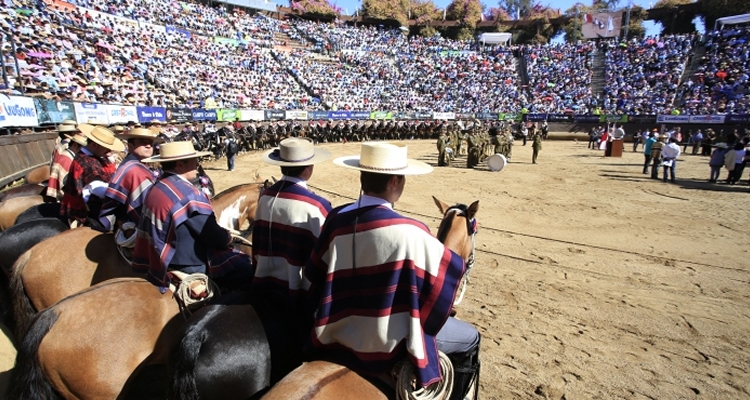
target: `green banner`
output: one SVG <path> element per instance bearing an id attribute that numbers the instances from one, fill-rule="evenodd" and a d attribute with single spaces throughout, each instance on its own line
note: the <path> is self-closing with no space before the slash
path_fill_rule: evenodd
<path id="1" fill-rule="evenodd" d="M 612 123 L 625 123 L 629 120 L 627 115 L 600 115 L 600 122 L 605 123 L 605 122 Z"/>
<path id="2" fill-rule="evenodd" d="M 393 118 L 393 116 L 392 112 L 388 111 L 376 111 L 370 113 L 370 119 L 379 119 L 377 120 L 385 119 L 389 120 Z"/>
<path id="3" fill-rule="evenodd" d="M 233 109 L 218 109 L 217 116 L 218 121 L 228 122 L 232 122 L 239 119 L 240 115 L 240 111 Z"/>
<path id="4" fill-rule="evenodd" d="M 215 43 L 220 44 L 229 44 L 234 46 L 238 46 L 241 42 L 239 40 L 227 38 L 216 36 L 215 35 L 213 39 Z"/>
<path id="5" fill-rule="evenodd" d="M 498 113 L 498 119 L 500 120 L 504 120 L 521 121 L 523 116 L 522 114 L 512 113 Z"/>

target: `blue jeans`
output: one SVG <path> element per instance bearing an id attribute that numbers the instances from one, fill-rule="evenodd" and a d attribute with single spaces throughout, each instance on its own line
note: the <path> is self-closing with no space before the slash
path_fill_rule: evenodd
<path id="1" fill-rule="evenodd" d="M 465 353 L 475 348 L 479 343 L 479 334 L 474 326 L 466 322 L 449 317 L 444 325 L 436 336 L 437 346 L 439 350 L 446 354 Z"/>
<path id="2" fill-rule="evenodd" d="M 671 176 L 670 181 L 673 182 L 675 181 L 675 176 L 676 160 L 672 160 L 672 164 L 670 167 L 664 166 L 663 169 L 663 181 L 666 182 L 668 178 L 668 173 L 672 175 Z"/>
<path id="3" fill-rule="evenodd" d="M 227 162 L 228 170 L 230 171 L 234 170 L 235 166 L 235 159 L 236 155 L 234 154 L 230 155 L 227 155 Z"/>

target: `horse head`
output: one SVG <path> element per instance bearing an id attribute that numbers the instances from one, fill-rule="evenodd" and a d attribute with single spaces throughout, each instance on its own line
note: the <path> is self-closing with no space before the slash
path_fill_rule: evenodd
<path id="1" fill-rule="evenodd" d="M 462 204 L 458 204 L 449 206 L 433 196 L 433 200 L 443 215 L 443 219 L 438 229 L 437 237 L 442 243 L 464 259 L 468 264 L 473 263 L 474 253 L 474 236 L 477 230 L 477 225 L 475 217 L 478 210 L 478 200 L 474 202 L 469 206 Z"/>

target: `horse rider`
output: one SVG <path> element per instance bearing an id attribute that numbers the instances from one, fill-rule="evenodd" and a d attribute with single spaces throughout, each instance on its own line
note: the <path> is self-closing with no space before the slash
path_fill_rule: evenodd
<path id="1" fill-rule="evenodd" d="M 51 165 L 50 174 L 45 194 L 46 197 L 55 201 L 60 202 L 63 197 L 63 187 L 73 161 L 80 149 L 87 144 L 87 138 L 79 131 L 75 125 L 62 125 L 57 129 L 65 138 L 64 146 L 57 148 L 53 154 Z"/>
<path id="2" fill-rule="evenodd" d="M 326 150 L 315 148 L 311 140 L 304 138 L 289 138 L 281 141 L 278 148 L 265 152 L 262 157 L 265 163 L 281 167 L 282 178 L 264 191 L 258 201 L 253 229 L 253 242 L 252 254 L 255 267 L 255 274 L 253 280 L 253 292 L 269 292 L 279 294 L 283 298 L 289 300 L 289 305 L 303 316 L 309 283 L 301 273 L 320 234 L 322 226 L 331 208 L 330 201 L 310 191 L 306 185 L 314 171 L 314 165 L 327 160 L 332 155 Z"/>
<path id="3" fill-rule="evenodd" d="M 64 194 L 61 202 L 60 215 L 68 219 L 73 227 L 84 224 L 97 227 L 101 224 L 98 220 L 103 202 L 102 200 L 108 184 L 117 168 L 111 157 L 111 152 L 119 152 L 124 150 L 124 145 L 110 130 L 100 126 L 95 127 L 82 124 L 77 126 L 88 139 L 87 144 L 76 154 L 63 187 Z"/>
<path id="4" fill-rule="evenodd" d="M 336 208 L 330 213 L 304 271 L 305 277 L 311 282 L 310 303 L 315 324 L 306 347 L 312 357 L 338 362 L 360 372 L 376 375 L 390 371 L 398 361 L 407 358 L 414 364 L 418 387 L 424 387 L 441 380 L 438 350 L 450 356 L 454 362 L 456 371 L 451 399 L 462 399 L 478 372 L 479 332 L 468 323 L 449 317 L 457 288 L 465 269 L 464 260 L 444 246 L 423 223 L 403 216 L 394 211 L 392 204 L 398 201 L 404 189 L 407 175 L 419 175 L 431 172 L 433 168 L 425 163 L 407 158 L 407 147 L 381 142 L 362 143 L 360 155 L 335 159 L 334 164 L 359 171 L 362 195 L 353 203 Z"/>
<path id="5" fill-rule="evenodd" d="M 134 233 L 140 221 L 143 203 L 150 188 L 158 175 L 141 161 L 153 156 L 155 145 L 161 143 L 162 139 L 158 137 L 154 131 L 143 128 L 135 128 L 124 134 L 118 135 L 119 139 L 127 141 L 128 154 L 119 166 L 109 183 L 104 196 L 104 203 L 99 217 L 99 221 L 107 232 L 119 228 L 125 223 L 130 222 Z"/>
<path id="6" fill-rule="evenodd" d="M 202 273 L 208 275 L 220 288 L 237 289 L 249 289 L 253 273 L 249 256 L 231 248 L 232 234 L 217 223 L 213 208 L 207 196 L 191 183 L 198 177 L 199 158 L 211 154 L 210 152 L 197 152 L 189 140 L 161 144 L 159 155 L 140 160 L 145 163 L 160 162 L 163 171 L 161 176 L 151 188 L 145 198 L 133 254 L 133 270 L 147 273 L 147 279 L 165 293 L 170 284 L 170 270 L 177 270 L 187 274 Z"/>

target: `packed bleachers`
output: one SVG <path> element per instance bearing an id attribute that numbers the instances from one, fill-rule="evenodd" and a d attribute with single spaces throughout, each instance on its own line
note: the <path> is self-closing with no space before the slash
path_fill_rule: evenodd
<path id="1" fill-rule="evenodd" d="M 145 106 L 322 110 L 377 110 L 479 113 L 484 112 L 515 112 L 584 114 L 594 112 L 639 114 L 684 113 L 744 113 L 750 111 L 750 98 L 747 87 L 750 43 L 750 28 L 729 28 L 706 36 L 706 53 L 692 78 L 680 82 L 695 45 L 695 34 L 634 39 L 622 44 L 610 39 L 604 47 L 587 41 L 576 44 L 524 46 L 485 49 L 475 41 L 455 41 L 439 37 L 409 37 L 398 29 L 354 26 L 291 19 L 282 21 L 262 15 L 187 2 L 116 0 L 71 0 L 83 9 L 27 1 L 15 9 L 1 8 L 0 27 L 14 35 L 20 74 L 16 74 L 10 43 L 3 42 L 8 87 L 2 87 L 2 93 L 25 94 L 55 99 Z M 605 86 L 602 100 L 592 90 L 593 58 L 597 51 L 605 57 Z M 280 32 L 302 45 L 293 50 L 277 39 Z M 524 57 L 528 87 L 523 86 L 517 57 Z"/>

